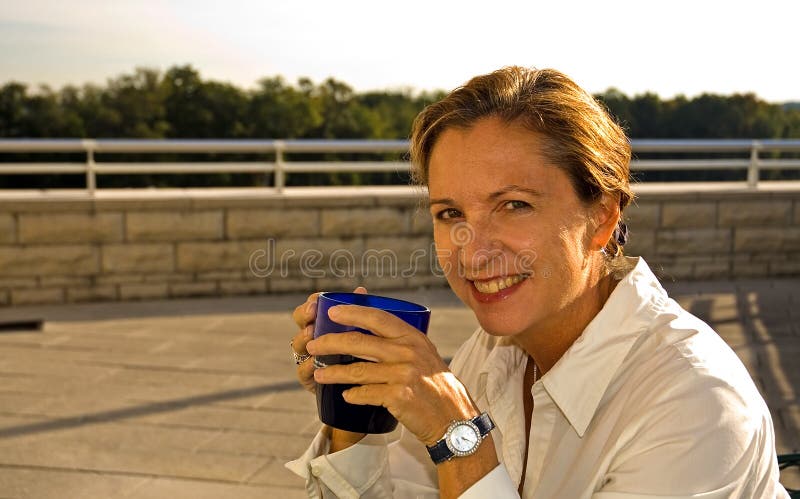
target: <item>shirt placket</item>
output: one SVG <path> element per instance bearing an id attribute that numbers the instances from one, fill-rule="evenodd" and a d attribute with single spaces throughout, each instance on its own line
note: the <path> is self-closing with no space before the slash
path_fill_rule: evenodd
<path id="1" fill-rule="evenodd" d="M 551 442 L 558 411 L 557 407 L 549 396 L 541 383 L 536 383 L 533 388 L 534 407 L 531 426 L 531 436 L 529 445 L 525 487 L 522 496 L 527 499 L 537 498 L 536 492 L 539 488 L 542 477 L 543 466 L 550 442 Z"/>

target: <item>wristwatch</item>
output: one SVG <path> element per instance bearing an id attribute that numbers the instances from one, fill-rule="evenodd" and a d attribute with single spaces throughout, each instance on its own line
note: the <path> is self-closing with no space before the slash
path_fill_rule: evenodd
<path id="1" fill-rule="evenodd" d="M 428 451 L 433 462 L 437 465 L 454 457 L 461 457 L 473 454 L 478 448 L 482 440 L 495 426 L 488 413 L 484 412 L 478 416 L 469 420 L 457 421 L 452 422 L 441 439 L 433 445 L 427 447 Z"/>

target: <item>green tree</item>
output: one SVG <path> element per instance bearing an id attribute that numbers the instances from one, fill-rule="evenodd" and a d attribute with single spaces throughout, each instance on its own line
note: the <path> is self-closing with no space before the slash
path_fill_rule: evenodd
<path id="1" fill-rule="evenodd" d="M 299 79 L 297 89 L 287 84 L 281 76 L 261 79 L 258 88 L 252 93 L 246 114 L 249 125 L 248 133 L 250 137 L 263 139 L 282 138 L 297 138 L 310 136 L 322 126 L 323 118 L 313 98 L 314 89 L 313 83 L 307 79 Z"/>

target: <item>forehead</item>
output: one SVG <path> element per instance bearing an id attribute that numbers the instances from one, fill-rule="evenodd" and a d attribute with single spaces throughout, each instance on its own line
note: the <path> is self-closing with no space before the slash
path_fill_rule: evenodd
<path id="1" fill-rule="evenodd" d="M 440 135 L 431 152 L 428 177 L 430 198 L 451 197 L 460 194 L 466 196 L 480 196 L 508 185 L 518 185 L 546 192 L 569 186 L 567 176 L 561 169 L 549 164 L 543 152 L 544 138 L 518 124 L 507 124 L 496 118 L 485 118 L 469 128 L 449 128 Z"/>

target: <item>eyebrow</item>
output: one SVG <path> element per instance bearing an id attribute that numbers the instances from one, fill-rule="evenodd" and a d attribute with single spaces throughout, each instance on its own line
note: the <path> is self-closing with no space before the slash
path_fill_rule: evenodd
<path id="1" fill-rule="evenodd" d="M 496 191 L 489 195 L 489 199 L 494 199 L 498 197 L 508 193 L 521 192 L 537 197 L 544 196 L 541 192 L 535 189 L 514 184 L 512 184 L 499 189 L 501 190 Z"/>
<path id="2" fill-rule="evenodd" d="M 541 192 L 535 189 L 513 184 L 504 187 L 488 195 L 488 199 L 495 199 L 505 194 L 520 192 L 528 194 L 538 198 L 544 196 Z M 428 204 L 431 205 L 437 204 L 452 205 L 456 204 L 454 200 L 450 198 L 438 198 L 429 200 Z"/>

